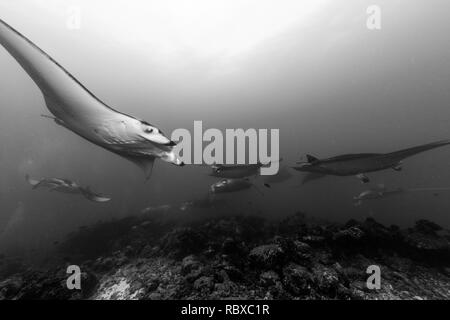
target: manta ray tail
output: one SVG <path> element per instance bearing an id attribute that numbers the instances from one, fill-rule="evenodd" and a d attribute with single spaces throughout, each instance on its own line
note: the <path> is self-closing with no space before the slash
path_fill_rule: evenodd
<path id="1" fill-rule="evenodd" d="M 46 102 L 51 101 L 84 101 L 88 99 L 96 98 L 66 70 L 51 57 L 23 35 L 7 24 L 7 23 L 0 19 L 0 43 L 22 67 L 37 85 L 44 95 Z M 48 106 L 50 111 L 58 118 L 58 109 Z"/>
<path id="2" fill-rule="evenodd" d="M 423 152 L 433 149 L 448 145 L 450 144 L 450 140 L 442 140 L 440 141 L 409 148 L 386 154 L 383 156 L 389 157 L 395 159 L 399 161 L 406 158 L 417 154 Z"/>

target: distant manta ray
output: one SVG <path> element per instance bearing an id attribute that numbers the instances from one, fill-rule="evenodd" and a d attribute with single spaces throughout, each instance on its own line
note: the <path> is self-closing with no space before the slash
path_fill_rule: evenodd
<path id="1" fill-rule="evenodd" d="M 208 175 L 222 178 L 234 179 L 247 178 L 245 177 L 255 176 L 259 175 L 260 169 L 264 165 L 258 162 L 257 164 L 247 164 L 233 165 L 215 164 L 211 165 L 212 172 Z"/>
<path id="2" fill-rule="evenodd" d="M 225 193 L 239 191 L 251 188 L 253 184 L 249 179 L 241 178 L 226 178 L 228 179 L 223 179 L 215 183 L 210 186 L 210 192 L 214 194 L 221 193 Z"/>
<path id="3" fill-rule="evenodd" d="M 261 195 L 265 195 L 262 191 L 247 178 L 225 178 L 211 185 L 209 191 L 211 195 L 222 193 L 228 193 L 232 192 L 241 191 L 252 187 Z M 270 188 L 270 185 L 264 184 L 268 188 Z"/>
<path id="4" fill-rule="evenodd" d="M 68 194 L 80 194 L 89 200 L 96 202 L 107 202 L 112 199 L 109 197 L 92 192 L 89 187 L 81 187 L 76 183 L 72 181 L 67 179 L 53 178 L 45 178 L 40 180 L 36 180 L 29 177 L 29 175 L 26 175 L 26 179 L 28 183 L 32 186 L 32 189 L 42 188 L 46 188 L 50 191 L 55 191 Z"/>
<path id="5" fill-rule="evenodd" d="M 368 200 L 372 200 L 384 198 L 389 196 L 401 194 L 401 193 L 405 192 L 405 190 L 401 188 L 397 188 L 395 189 L 389 190 L 383 185 L 379 185 L 375 188 L 370 189 L 362 192 L 357 196 L 356 195 L 353 199 L 354 203 L 355 206 L 359 206 L 363 203 L 361 202 Z"/>
<path id="6" fill-rule="evenodd" d="M 384 184 L 380 184 L 374 188 L 369 189 L 362 192 L 357 196 L 353 197 L 354 205 L 357 206 L 361 205 L 364 201 L 368 200 L 372 200 L 384 198 L 389 196 L 402 194 L 408 192 L 416 192 L 429 191 L 433 192 L 442 191 L 450 191 L 450 188 L 443 187 L 431 188 L 433 187 L 413 188 L 409 188 L 405 189 L 403 188 L 387 189 Z M 437 195 L 437 193 L 434 194 Z"/>
<path id="7" fill-rule="evenodd" d="M 271 162 L 264 164 L 258 161 L 256 164 L 236 164 L 232 165 L 228 164 L 215 164 L 211 165 L 211 170 L 210 176 L 228 179 L 240 179 L 260 175 L 261 168 L 270 166 Z M 280 162 L 284 159 L 279 159 L 278 162 Z"/>
<path id="8" fill-rule="evenodd" d="M 172 150 L 176 144 L 168 138 L 157 128 L 149 123 L 117 111 L 109 107 L 88 90 L 73 76 L 41 49 L 21 34 L 0 19 L 0 43 L 17 61 L 37 85 L 42 92 L 47 107 L 53 115 L 56 123 L 63 126 L 94 144 L 99 146 L 131 161 L 143 169 L 148 180 L 151 174 L 155 158 L 160 158 L 165 161 L 180 166 L 184 164 Z"/>
<path id="9" fill-rule="evenodd" d="M 321 160 L 307 154 L 307 162 L 298 162 L 299 165 L 292 168 L 298 171 L 314 174 L 304 180 L 309 181 L 328 175 L 343 176 L 356 175 L 364 184 L 370 181 L 365 173 L 379 171 L 392 168 L 397 171 L 401 171 L 401 164 L 404 159 L 425 151 L 441 147 L 450 144 L 450 140 L 444 140 L 401 150 L 394 152 L 381 154 L 379 153 L 352 154 L 338 156 Z"/>

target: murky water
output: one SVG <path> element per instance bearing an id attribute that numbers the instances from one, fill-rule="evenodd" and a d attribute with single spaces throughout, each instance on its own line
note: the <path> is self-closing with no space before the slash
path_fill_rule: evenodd
<path id="1" fill-rule="evenodd" d="M 381 183 L 390 188 L 446 188 L 450 186 L 450 148 L 445 147 L 427 152 L 405 160 L 402 171 L 389 170 L 368 174 L 372 183 L 363 186 L 355 177 L 328 177 L 300 186 L 303 174 L 289 169 L 306 154 L 321 158 L 350 153 L 389 152 L 434 141 L 450 138 L 450 45 L 446 32 L 450 28 L 447 13 L 450 5 L 445 1 L 377 1 L 381 11 L 381 30 L 369 30 L 366 25 L 368 1 L 348 1 L 344 4 L 326 1 L 277 2 L 274 12 L 251 1 L 243 7 L 209 7 L 181 11 L 157 2 L 137 1 L 131 6 L 122 1 L 25 1 L 0 1 L 0 17 L 40 46 L 102 100 L 116 109 L 152 123 L 169 135 L 177 127 L 193 130 L 194 120 L 202 120 L 205 128 L 247 128 L 280 129 L 280 155 L 293 177 L 265 188 L 261 177 L 255 180 L 256 187 L 220 196 L 229 202 L 225 210 L 231 213 L 254 213 L 275 218 L 281 218 L 300 210 L 311 216 L 339 221 L 351 218 L 360 219 L 371 216 L 384 223 L 407 225 L 418 219 L 429 219 L 446 227 L 450 226 L 448 191 L 404 193 L 354 206 L 353 197 L 370 187 Z M 0 47 L 0 229 L 3 233 L 2 249 L 28 253 L 46 248 L 80 226 L 140 213 L 146 207 L 203 199 L 217 179 L 209 176 L 209 168 L 202 166 L 176 167 L 161 161 L 156 162 L 151 179 L 146 183 L 142 172 L 131 163 L 90 143 L 40 115 L 49 114 L 39 89 L 8 53 Z M 32 189 L 25 181 L 26 173 L 36 178 L 57 177 L 66 178 L 111 196 L 112 202 L 94 203 L 78 196 Z M 75 5 L 81 8 L 81 28 L 67 28 L 68 8 Z M 216 208 L 210 207 L 201 212 L 214 215 Z"/>

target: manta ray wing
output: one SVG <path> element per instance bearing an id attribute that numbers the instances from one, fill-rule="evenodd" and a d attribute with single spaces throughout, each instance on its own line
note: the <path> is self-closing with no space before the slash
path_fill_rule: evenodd
<path id="1" fill-rule="evenodd" d="M 154 158 L 159 157 L 164 160 L 180 166 L 185 165 L 173 152 L 174 143 L 155 128 L 147 128 L 147 132 L 143 128 L 152 126 L 150 124 L 110 108 L 95 96 L 74 77 L 46 53 L 29 40 L 0 19 L 0 43 L 22 67 L 37 85 L 42 92 L 47 107 L 61 125 L 96 145 L 126 158 L 144 169 L 145 173 L 148 179 L 152 170 Z M 130 144 L 138 140 L 144 144 L 140 151 L 140 158 L 136 159 L 128 155 L 135 153 L 131 148 Z M 122 144 L 124 150 L 118 150 L 117 140 Z M 163 143 L 158 150 L 158 143 Z M 150 159 L 143 160 L 144 156 Z"/>
<path id="2" fill-rule="evenodd" d="M 81 113 L 86 117 L 99 112 L 113 111 L 98 99 L 75 78 L 51 57 L 23 35 L 0 19 L 0 43 L 12 56 L 28 74 L 37 85 L 42 92 L 46 100 L 56 102 L 47 108 L 58 118 L 63 119 L 69 115 L 75 116 Z"/>
<path id="3" fill-rule="evenodd" d="M 414 147 L 409 148 L 382 155 L 380 157 L 388 158 L 392 160 L 393 161 L 398 161 L 398 162 L 404 159 L 423 152 L 448 145 L 450 144 L 450 140 L 441 140 L 443 141 L 439 141 Z"/>

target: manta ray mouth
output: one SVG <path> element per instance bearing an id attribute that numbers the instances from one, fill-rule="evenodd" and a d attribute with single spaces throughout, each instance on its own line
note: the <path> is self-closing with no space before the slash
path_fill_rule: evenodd
<path id="1" fill-rule="evenodd" d="M 174 141 L 171 141 L 162 145 L 166 146 L 170 146 L 173 147 L 177 145 Z"/>

